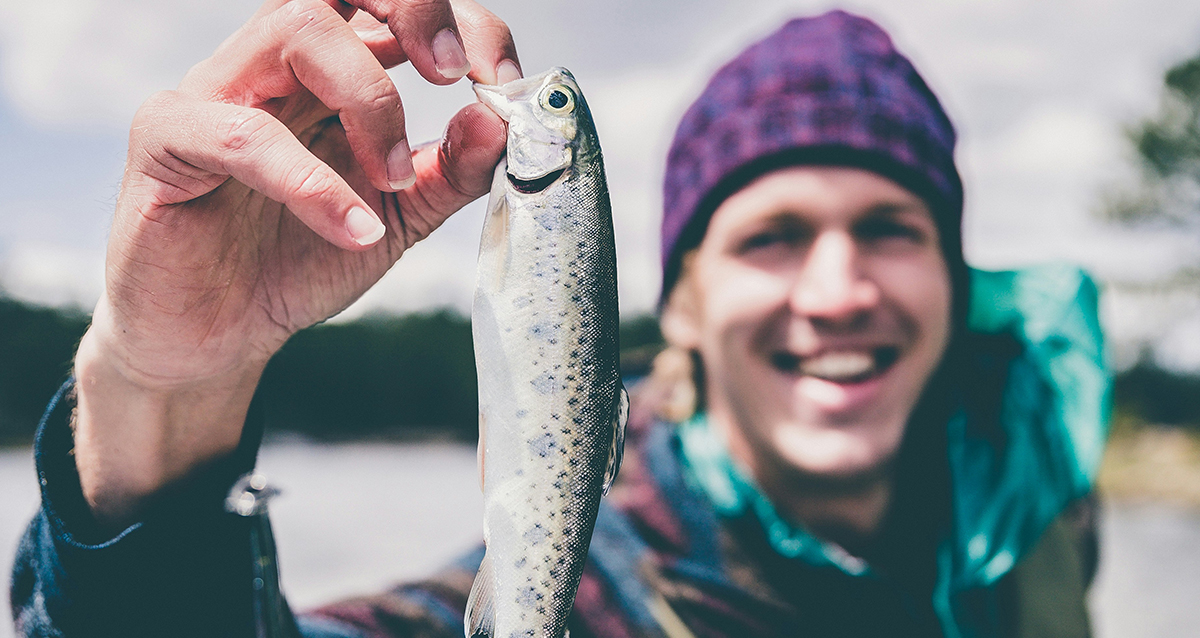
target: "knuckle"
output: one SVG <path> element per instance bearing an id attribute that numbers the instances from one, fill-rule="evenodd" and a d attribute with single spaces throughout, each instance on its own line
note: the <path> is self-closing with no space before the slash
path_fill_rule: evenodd
<path id="1" fill-rule="evenodd" d="M 326 3 L 320 0 L 291 0 L 277 10 L 276 15 L 280 27 L 288 31 L 297 33 L 316 24 L 320 24 L 334 17 L 340 21 L 341 17 Z"/>
<path id="2" fill-rule="evenodd" d="M 175 91 L 168 90 L 156 92 L 141 104 L 134 116 L 131 130 L 135 133 L 146 129 L 146 127 L 175 109 L 175 105 L 179 102 L 179 94 Z"/>
<path id="3" fill-rule="evenodd" d="M 475 5 L 474 10 L 459 18 L 469 21 L 474 30 L 486 36 L 501 40 L 511 41 L 512 37 L 508 25 L 496 15 L 485 8 Z"/>
<path id="4" fill-rule="evenodd" d="M 474 25 L 474 30 L 480 39 L 505 49 L 510 49 L 514 47 L 514 42 L 508 25 L 494 16 L 491 16 L 492 19 L 482 19 Z"/>
<path id="5" fill-rule="evenodd" d="M 432 18 L 443 16 L 452 17 L 453 13 L 447 0 L 399 0 L 392 5 L 389 17 L 389 23 L 404 24 L 419 24 L 428 21 Z"/>
<path id="6" fill-rule="evenodd" d="M 274 122 L 272 117 L 265 112 L 255 109 L 240 109 L 224 119 L 217 134 L 217 143 L 221 154 L 226 156 L 241 155 L 256 146 L 265 137 L 271 134 Z"/>
<path id="7" fill-rule="evenodd" d="M 338 181 L 329 169 L 322 165 L 300 169 L 295 175 L 292 188 L 289 189 L 293 197 L 304 200 L 326 198 L 334 194 L 338 189 Z"/>
<path id="8" fill-rule="evenodd" d="M 469 29 L 474 38 L 505 49 L 511 49 L 515 48 L 510 28 L 503 20 L 486 8 L 475 2 L 460 2 L 455 5 L 455 15 L 459 22 Z"/>
<path id="9" fill-rule="evenodd" d="M 363 104 L 365 110 L 372 113 L 391 114 L 399 113 L 401 123 L 403 115 L 400 96 L 389 76 L 384 73 L 381 77 L 368 81 L 362 89 L 362 93 L 365 97 Z"/>

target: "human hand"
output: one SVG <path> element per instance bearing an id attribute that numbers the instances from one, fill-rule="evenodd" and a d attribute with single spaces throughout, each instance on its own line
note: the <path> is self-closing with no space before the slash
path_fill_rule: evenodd
<path id="1" fill-rule="evenodd" d="M 409 246 L 428 235 L 451 214 L 489 189 L 492 171 L 504 148 L 505 124 L 481 104 L 466 106 L 449 121 L 443 142 L 409 153 L 400 97 L 384 69 L 408 61 L 429 82 L 448 85 L 466 73 L 469 59 L 472 80 L 493 84 L 518 77 L 515 49 L 506 24 L 470 0 L 269 0 L 247 23 L 186 76 L 177 90 L 156 94 L 137 113 L 130 136 L 129 155 L 108 246 L 106 287 L 76 358 L 79 406 L 76 421 L 76 456 L 85 495 L 100 518 L 116 525 L 131 517 L 144 497 L 236 446 L 249 402 L 265 364 L 292 334 L 345 308 L 377 281 Z"/>

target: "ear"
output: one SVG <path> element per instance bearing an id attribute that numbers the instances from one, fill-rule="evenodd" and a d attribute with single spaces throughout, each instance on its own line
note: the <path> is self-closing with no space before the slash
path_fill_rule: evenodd
<path id="1" fill-rule="evenodd" d="M 689 265 L 691 255 L 685 255 L 683 272 L 671 292 L 661 314 L 660 327 L 664 337 L 671 346 L 687 350 L 698 350 L 700 343 L 701 314 L 700 310 L 701 302 L 691 275 Z"/>

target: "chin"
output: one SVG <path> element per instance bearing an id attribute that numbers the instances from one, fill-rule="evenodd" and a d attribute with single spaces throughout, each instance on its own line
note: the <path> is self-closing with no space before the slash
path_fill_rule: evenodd
<path id="1" fill-rule="evenodd" d="M 825 427 L 807 424 L 790 424 L 777 428 L 771 442 L 773 453 L 780 461 L 785 472 L 815 480 L 852 483 L 868 482 L 883 477 L 889 470 L 898 451 L 904 429 L 903 425 L 873 423 L 850 426 L 842 425 Z"/>

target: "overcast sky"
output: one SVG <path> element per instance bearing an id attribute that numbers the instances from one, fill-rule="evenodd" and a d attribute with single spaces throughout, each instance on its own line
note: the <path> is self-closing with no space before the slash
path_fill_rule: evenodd
<path id="1" fill-rule="evenodd" d="M 970 261 L 989 269 L 1062 259 L 1083 264 L 1104 279 L 1148 280 L 1168 272 L 1197 252 L 1194 242 L 1165 233 L 1129 233 L 1093 221 L 1101 189 L 1126 175 L 1129 152 L 1121 136 L 1122 126 L 1155 110 L 1164 68 L 1200 50 L 1200 3 L 1177 0 L 915 0 L 865 0 L 853 3 L 706 0 L 570 2 L 565 0 L 484 1 L 512 27 L 524 67 L 532 74 L 555 64 L 573 69 L 593 107 L 609 171 L 617 232 L 622 312 L 648 311 L 657 295 L 659 192 L 665 150 L 678 118 L 718 65 L 789 18 L 839 6 L 871 17 L 888 30 L 942 99 L 961 135 L 958 159 L 966 189 L 965 243 Z M 128 124 L 139 103 L 156 90 L 173 87 L 189 66 L 203 58 L 257 8 L 251 0 L 210 0 L 204 3 L 157 0 L 61 0 L 55 3 L 0 2 L 0 290 L 27 300 L 92 307 L 102 286 L 103 248 L 124 157 Z M 404 311 L 448 305 L 464 310 L 469 307 L 482 206 L 476 203 L 407 254 L 389 275 L 346 314 L 353 317 L 374 309 Z M 1200 306 L 1187 294 L 1146 305 L 1115 294 L 1106 309 L 1110 330 L 1122 345 L 1150 335 L 1160 340 L 1164 362 L 1183 367 L 1200 367 Z M 474 98 L 465 82 L 451 87 L 429 87 L 405 67 L 393 73 L 405 100 L 410 137 L 416 141 L 437 138 L 449 114 Z"/>

